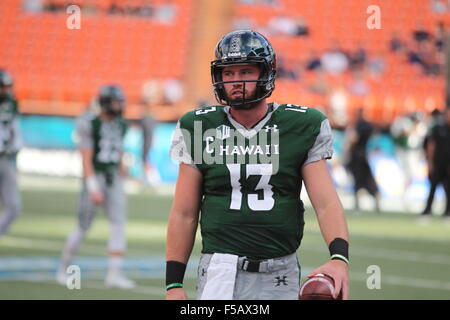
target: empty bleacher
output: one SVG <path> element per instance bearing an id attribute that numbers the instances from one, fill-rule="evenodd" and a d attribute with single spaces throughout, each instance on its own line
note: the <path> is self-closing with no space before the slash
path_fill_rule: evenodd
<path id="1" fill-rule="evenodd" d="M 192 42 L 195 13 L 202 1 L 190 0 L 129 0 L 125 1 L 107 0 L 80 0 L 74 2 L 82 7 L 81 30 L 72 30 L 65 27 L 69 15 L 65 10 L 30 12 L 24 9 L 25 0 L 0 1 L 0 68 L 7 68 L 15 77 L 16 93 L 21 102 L 21 112 L 73 116 L 81 113 L 103 83 L 118 83 L 126 89 L 130 104 L 128 117 L 138 117 L 143 84 L 149 80 L 186 79 L 189 65 L 187 49 L 197 46 Z M 394 34 L 413 47 L 412 33 L 419 25 L 434 35 L 438 22 L 450 25 L 450 14 L 440 14 L 433 11 L 429 0 L 390 0 L 377 3 L 381 10 L 381 29 L 369 30 L 367 24 L 369 6 L 375 4 L 370 0 L 322 0 L 318 1 L 302 0 L 244 1 L 234 0 L 232 19 L 250 19 L 256 29 L 264 28 L 270 19 L 277 16 L 304 17 L 309 29 L 309 36 L 296 37 L 280 35 L 268 35 L 279 57 L 283 57 L 288 67 L 300 68 L 298 80 L 279 79 L 273 97 L 276 101 L 326 107 L 329 103 L 329 96 L 308 90 L 318 77 L 316 72 L 303 70 L 310 53 L 320 55 L 337 43 L 346 51 L 351 52 L 362 46 L 366 49 L 368 58 L 381 58 L 386 68 L 379 77 L 364 71 L 364 80 L 370 88 L 368 94 L 364 96 L 347 93 L 348 111 L 363 106 L 371 118 L 387 123 L 395 116 L 411 110 L 430 110 L 444 107 L 445 76 L 425 76 L 419 67 L 408 62 L 405 53 L 394 53 L 389 50 L 389 42 Z M 175 8 L 174 20 L 169 22 L 152 17 L 144 17 L 107 13 L 113 4 L 132 7 L 150 4 L 155 8 L 169 4 Z M 175 120 L 188 108 L 194 105 L 195 101 L 188 101 L 179 105 L 169 106 L 155 106 L 153 111 L 159 120 Z M 323 79 L 331 89 L 346 88 L 354 79 L 352 72 L 345 72 L 338 76 L 325 74 Z M 210 94 L 210 82 L 203 71 L 199 88 L 202 92 Z M 54 0 L 50 1 L 66 9 L 70 1 Z M 189 94 L 194 80 L 191 76 L 186 90 Z M 196 28 L 202 28 L 201 21 L 196 23 Z M 51 0 L 40 0 L 44 5 Z M 92 5 L 95 10 L 86 10 Z M 220 24 L 228 23 L 225 18 Z M 208 61 L 202 67 L 208 68 Z"/>
<path id="2" fill-rule="evenodd" d="M 174 4 L 176 18 L 170 23 L 147 17 L 108 14 L 107 10 L 113 2 L 130 6 L 142 5 L 148 1 L 76 1 L 81 7 L 81 29 L 70 29 L 66 27 L 66 21 L 70 15 L 64 11 L 53 12 L 45 11 L 34 13 L 25 11 L 22 6 L 23 1 L 0 1 L 0 11 L 2 17 L 0 23 L 0 67 L 6 68 L 14 75 L 16 86 L 16 94 L 21 101 L 22 112 L 31 113 L 44 113 L 70 116 L 79 114 L 98 91 L 99 86 L 105 83 L 116 83 L 122 85 L 126 91 L 131 106 L 128 114 L 133 117 L 138 114 L 135 104 L 139 103 L 143 84 L 150 79 L 182 79 L 185 63 L 185 47 L 190 35 L 191 11 L 191 0 L 150 1 L 154 7 L 168 3 Z M 85 13 L 82 6 L 95 3 L 96 13 Z M 160 117 L 172 117 L 170 111 Z M 67 6 L 66 1 L 58 1 L 62 5 Z"/>
<path id="3" fill-rule="evenodd" d="M 364 107 L 371 119 L 384 123 L 391 121 L 395 115 L 418 110 L 427 111 L 444 106 L 445 76 L 424 76 L 422 70 L 408 62 L 405 54 L 389 52 L 389 43 L 394 33 L 409 45 L 413 45 L 412 35 L 414 30 L 420 26 L 434 35 L 438 23 L 450 24 L 450 14 L 438 14 L 431 9 L 431 1 L 425 0 L 391 1 L 349 0 L 344 1 L 326 0 L 314 1 L 302 0 L 255 1 L 236 1 L 234 19 L 250 19 L 255 29 L 266 30 L 268 22 L 272 17 L 283 16 L 292 18 L 303 17 L 310 31 L 309 36 L 295 37 L 277 34 L 268 35 L 277 53 L 293 65 L 297 63 L 304 65 L 310 53 L 314 52 L 319 56 L 332 47 L 333 43 L 338 43 L 342 49 L 348 52 L 355 51 L 361 44 L 366 50 L 368 57 L 379 57 L 384 61 L 385 69 L 380 77 L 374 77 L 366 73 L 364 79 L 371 89 L 366 96 L 361 97 L 347 93 L 349 114 L 353 108 Z M 329 97 L 310 92 L 307 87 L 317 78 L 315 72 L 301 70 L 299 79 L 278 81 L 277 89 L 274 93 L 274 99 L 281 102 L 293 102 L 307 105 L 327 107 Z M 325 74 L 325 81 L 333 88 L 346 87 L 353 78 L 349 71 L 337 76 Z M 379 5 L 381 16 L 381 28 L 370 30 L 367 26 L 367 20 L 372 12 L 366 10 L 373 4 Z"/>

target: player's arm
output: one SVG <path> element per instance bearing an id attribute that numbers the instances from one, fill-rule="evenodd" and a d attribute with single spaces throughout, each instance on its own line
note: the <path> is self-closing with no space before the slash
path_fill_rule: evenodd
<path id="1" fill-rule="evenodd" d="M 166 278 L 166 285 L 169 287 L 166 294 L 166 299 L 187 299 L 185 292 L 180 284 L 182 284 L 185 268 L 194 245 L 199 216 L 199 210 L 202 193 L 202 176 L 200 171 L 196 168 L 181 162 L 173 204 L 169 217 L 167 233 L 166 256 L 167 263 Z"/>
<path id="2" fill-rule="evenodd" d="M 124 152 L 121 152 L 120 157 L 119 168 L 119 172 L 121 176 L 121 177 L 126 178 L 128 175 L 128 168 L 125 161 L 125 156 Z"/>
<path id="3" fill-rule="evenodd" d="M 309 163 L 302 167 L 302 174 L 304 183 L 310 199 L 316 213 L 321 232 L 326 243 L 330 249 L 330 253 L 335 250 L 337 244 L 338 250 L 342 249 L 342 244 L 346 242 L 348 245 L 348 230 L 343 208 L 326 165 L 326 160 L 321 160 Z M 332 277 L 335 282 L 335 298 L 342 289 L 343 298 L 348 299 L 349 292 L 348 281 L 348 263 L 340 259 L 333 259 L 311 272 L 309 276 L 319 273 L 323 273 Z"/>
<path id="4" fill-rule="evenodd" d="M 122 145 L 122 149 L 120 151 L 120 155 L 119 160 L 120 158 L 119 165 L 119 173 L 122 178 L 126 178 L 128 175 L 128 167 L 125 160 L 125 153 L 123 149 L 124 148 Z M 124 144 L 125 137 L 128 129 L 128 124 L 125 123 L 123 127 L 122 138 L 122 143 Z"/>
<path id="5" fill-rule="evenodd" d="M 434 169 L 434 156 L 436 144 L 434 138 L 432 137 L 430 137 L 427 143 L 426 148 L 426 156 L 429 172 L 429 174 L 433 173 Z"/>
<path id="6" fill-rule="evenodd" d="M 103 204 L 103 195 L 95 175 L 95 171 L 92 163 L 93 153 L 92 149 L 84 147 L 80 147 L 79 150 L 81 155 L 83 171 L 83 175 L 91 200 L 97 205 Z"/>
<path id="7" fill-rule="evenodd" d="M 82 162 L 83 176 L 89 195 L 91 199 L 94 204 L 99 205 L 103 203 L 103 195 L 101 189 L 97 180 L 93 163 L 94 152 L 92 132 L 90 121 L 82 118 L 78 118 L 76 122 L 76 133 L 78 149 L 80 153 Z"/>
<path id="8" fill-rule="evenodd" d="M 83 176 L 86 180 L 87 178 L 95 176 L 95 173 L 92 162 L 93 152 L 91 149 L 87 148 L 80 148 L 79 150 L 81 155 L 83 171 Z"/>

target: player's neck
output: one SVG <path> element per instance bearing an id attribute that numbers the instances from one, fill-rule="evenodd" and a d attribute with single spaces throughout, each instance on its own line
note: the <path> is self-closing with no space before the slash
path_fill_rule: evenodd
<path id="1" fill-rule="evenodd" d="M 108 122 L 113 120 L 114 116 L 111 115 L 105 112 L 101 112 L 100 115 L 101 120 L 104 121 Z"/>
<path id="2" fill-rule="evenodd" d="M 242 125 L 247 128 L 251 128 L 255 125 L 267 114 L 268 106 L 266 99 L 262 99 L 253 109 L 240 109 L 230 108 L 230 113 L 234 120 L 235 120 Z"/>

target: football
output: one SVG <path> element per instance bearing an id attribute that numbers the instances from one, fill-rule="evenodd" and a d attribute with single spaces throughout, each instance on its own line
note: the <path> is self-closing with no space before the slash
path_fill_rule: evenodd
<path id="1" fill-rule="evenodd" d="M 333 297 L 334 287 L 334 282 L 332 278 L 326 275 L 322 274 L 318 274 L 306 280 L 301 286 L 299 294 L 299 300 L 335 300 Z M 341 293 L 336 300 L 341 300 L 343 295 Z"/>

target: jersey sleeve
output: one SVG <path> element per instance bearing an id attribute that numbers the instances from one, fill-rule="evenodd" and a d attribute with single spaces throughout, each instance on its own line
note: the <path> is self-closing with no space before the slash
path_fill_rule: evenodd
<path id="1" fill-rule="evenodd" d="M 321 122 L 319 134 L 317 136 L 314 144 L 308 152 L 307 157 L 303 165 L 304 166 L 312 162 L 318 161 L 324 159 L 331 159 L 333 152 L 333 137 L 331 127 L 328 119 L 325 119 Z"/>
<path id="2" fill-rule="evenodd" d="M 76 139 L 77 145 L 79 149 L 93 149 L 94 146 L 92 134 L 91 135 L 92 128 L 91 121 L 88 119 L 82 117 L 82 118 L 77 119 L 76 124 Z"/>
<path id="3" fill-rule="evenodd" d="M 185 140 L 189 139 L 190 134 L 188 130 L 182 127 L 180 119 L 177 124 L 172 136 L 172 140 L 170 150 L 170 157 L 177 163 L 184 163 L 189 165 L 195 168 L 197 168 L 189 151 L 188 145 L 190 142 Z"/>
<path id="4" fill-rule="evenodd" d="M 121 119 L 121 124 L 122 134 L 122 138 L 126 136 L 129 127 L 128 123 L 125 119 Z"/>
<path id="5" fill-rule="evenodd" d="M 19 118 L 16 116 L 13 121 L 12 124 L 12 133 L 11 152 L 14 153 L 18 152 L 23 146 L 23 142 L 20 130 Z"/>

